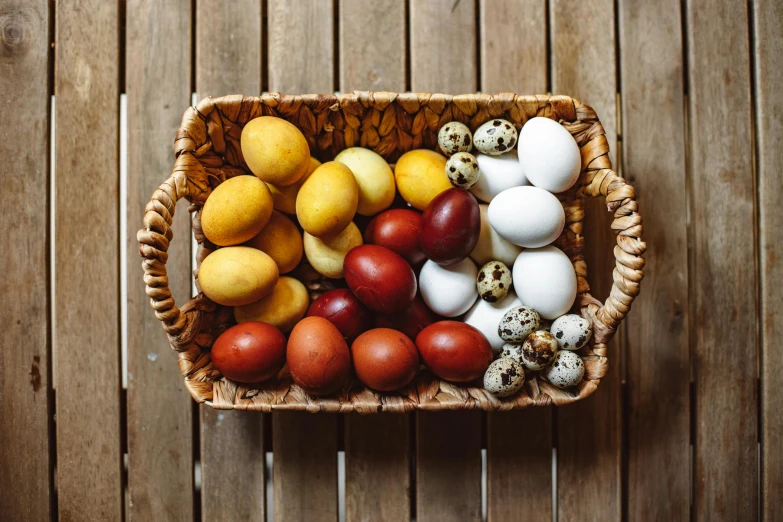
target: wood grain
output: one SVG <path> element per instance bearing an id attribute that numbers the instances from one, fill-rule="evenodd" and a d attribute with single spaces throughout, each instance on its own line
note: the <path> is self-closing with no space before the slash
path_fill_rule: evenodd
<path id="1" fill-rule="evenodd" d="M 279 522 L 308 521 L 336 521 L 338 516 L 337 501 L 337 428 L 342 419 L 335 415 L 298 412 L 282 412 L 273 414 L 273 447 L 274 519 Z M 334 66 L 333 4 L 331 0 L 291 2 L 280 0 L 268 0 L 268 22 L 269 90 L 292 94 L 311 93 L 331 93 L 334 89 Z"/>
<path id="2" fill-rule="evenodd" d="M 488 414 L 487 438 L 487 514 L 490 521 L 515 520 L 523 511 L 530 520 L 552 520 L 552 408 L 536 408 L 530 410 Z M 481 65 L 481 89 L 485 93 L 514 92 L 520 94 L 542 93 L 547 91 L 546 2 L 541 0 L 510 1 L 506 0 L 484 0 L 480 3 Z"/>
<path id="3" fill-rule="evenodd" d="M 687 241 L 683 87 L 683 52 L 680 1 L 672 0 L 654 5 L 642 0 L 625 0 L 619 3 L 622 82 L 623 136 L 623 159 L 627 179 L 636 188 L 645 223 L 645 241 L 654 246 L 646 256 L 644 289 L 627 320 L 626 329 L 628 456 L 628 516 L 630 520 L 685 520 L 689 518 L 690 474 L 690 423 Z"/>
<path id="4" fill-rule="evenodd" d="M 10 520 L 48 521 L 51 517 L 50 434 L 50 401 L 51 393 L 49 344 L 50 299 L 48 291 L 48 263 L 49 229 L 47 220 L 49 183 L 49 26 L 50 16 L 48 2 L 0 0 L 0 156 L 3 160 L 0 172 L 5 198 L 4 208 L 0 215 L 0 229 L 9 248 L 3 248 L 0 254 L 3 276 L 0 280 L 0 296 L 4 296 L 0 312 L 0 415 L 3 420 L 0 434 L 0 512 Z"/>
<path id="5" fill-rule="evenodd" d="M 270 90 L 291 94 L 318 93 L 331 93 L 335 90 L 334 79 L 334 7 L 333 0 L 300 0 L 293 2 L 282 0 L 268 0 L 268 71 Z"/>
<path id="6" fill-rule="evenodd" d="M 413 91 L 451 94 L 474 93 L 477 89 L 476 11 L 474 2 L 455 0 L 410 0 L 411 82 Z"/>
<path id="7" fill-rule="evenodd" d="M 780 287 L 783 276 L 783 264 L 776 254 L 783 224 L 783 215 L 779 207 L 779 196 L 783 191 L 783 159 L 779 153 L 783 148 L 783 99 L 780 94 L 783 83 L 783 35 L 779 29 L 783 24 L 783 3 L 766 0 L 758 0 L 754 2 L 755 44 L 755 84 L 759 210 L 760 269 L 762 345 L 761 378 L 762 410 L 761 415 L 762 465 L 762 520 L 769 522 L 783 519 L 783 507 L 779 499 L 779 493 L 783 488 L 783 417 L 779 414 L 783 407 L 783 398 L 780 394 L 783 383 L 780 370 L 783 366 L 783 352 L 778 341 L 783 334 L 783 318 L 780 312 L 783 307 L 783 292 Z"/>
<path id="8" fill-rule="evenodd" d="M 172 143 L 183 112 L 190 102 L 190 64 L 191 46 L 180 44 L 191 40 L 191 4 L 189 0 L 161 3 L 137 0 L 127 3 L 126 28 L 126 89 L 128 104 L 128 223 L 127 237 L 128 339 L 128 465 L 129 520 L 149 521 L 163 516 L 170 521 L 193 519 L 193 403 L 182 382 L 175 355 L 150 306 L 144 288 L 135 232 L 141 227 L 144 208 L 152 193 L 169 174 L 173 163 Z M 168 251 L 169 287 L 178 303 L 186 302 L 190 294 L 190 219 L 185 200 L 176 207 L 173 227 L 175 238 Z"/>
<path id="9" fill-rule="evenodd" d="M 692 250 L 691 281 L 692 315 L 697 325 L 692 365 L 695 384 L 695 493 L 694 500 L 695 520 L 756 520 L 758 515 L 757 410 L 757 315 L 754 178 L 752 164 L 748 11 L 746 2 L 690 2 L 687 13 L 689 80 L 689 107 Z M 741 347 L 742 356 L 738 357 L 732 347 Z"/>
<path id="10" fill-rule="evenodd" d="M 340 0 L 339 11 L 340 91 L 347 92 L 357 90 L 405 92 L 405 55 L 406 51 L 405 14 L 404 0 Z"/>
<path id="11" fill-rule="evenodd" d="M 218 411 L 206 406 L 200 406 L 202 483 L 201 498 L 203 520 L 266 520 L 265 507 L 265 455 L 263 449 L 263 422 L 270 416 L 244 412 Z M 262 63 L 262 15 L 260 2 L 253 0 L 243 0 L 239 2 L 223 2 L 219 0 L 199 0 L 196 13 L 196 90 L 200 98 L 237 93 L 250 95 L 261 93 Z"/>
<path id="12" fill-rule="evenodd" d="M 57 476 L 59 520 L 65 522 L 80 520 L 120 520 L 122 516 L 122 495 L 120 435 L 119 243 L 118 216 L 119 13 L 117 3 L 88 0 L 78 3 L 57 2 L 56 21 L 57 44 L 55 48 L 56 138 L 55 346 L 57 357 Z"/>
<path id="13" fill-rule="evenodd" d="M 273 475 L 274 497 L 274 520 L 278 522 L 335 522 L 338 517 L 337 490 L 337 430 L 338 414 L 321 413 L 316 415 L 300 412 L 279 412 L 274 415 L 273 430 L 273 446 L 274 458 Z"/>
<path id="14" fill-rule="evenodd" d="M 558 482 L 558 521 L 587 520 L 619 520 L 621 516 L 621 414 L 620 406 L 622 353 L 619 340 L 621 331 L 608 348 L 610 367 L 597 392 L 587 400 L 558 410 L 557 472 Z M 610 156 L 616 168 L 616 97 L 614 7 L 612 0 L 557 0 L 551 3 L 552 89 L 554 93 L 573 96 L 595 109 L 604 127 L 610 148 Z M 588 279 L 593 295 L 602 300 L 607 296 L 612 280 L 614 234 L 610 230 L 611 216 L 601 200 L 587 200 L 584 232 L 587 248 Z"/>

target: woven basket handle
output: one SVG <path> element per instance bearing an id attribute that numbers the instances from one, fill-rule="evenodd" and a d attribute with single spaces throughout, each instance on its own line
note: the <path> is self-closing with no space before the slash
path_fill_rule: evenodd
<path id="1" fill-rule="evenodd" d="M 635 190 L 611 169 L 601 169 L 593 172 L 592 180 L 582 188 L 584 194 L 594 197 L 604 196 L 608 210 L 614 212 L 614 218 L 610 228 L 617 233 L 617 243 L 613 251 L 616 261 L 613 273 L 613 282 L 609 297 L 602 306 L 590 302 L 586 303 L 588 312 L 593 319 L 594 334 L 596 344 L 604 345 L 610 341 L 619 325 L 628 312 L 634 299 L 638 295 L 643 274 L 644 260 L 642 256 L 646 249 L 646 244 L 641 240 L 642 232 L 642 219 L 638 212 Z"/>

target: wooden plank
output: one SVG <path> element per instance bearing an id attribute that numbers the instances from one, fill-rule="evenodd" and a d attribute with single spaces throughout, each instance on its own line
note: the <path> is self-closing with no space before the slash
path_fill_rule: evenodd
<path id="1" fill-rule="evenodd" d="M 487 514 L 490 521 L 515 520 L 523 511 L 530 520 L 552 520 L 552 408 L 535 408 L 530 410 L 488 414 L 487 438 Z M 547 91 L 546 0 L 483 0 L 480 4 L 481 62 L 481 87 L 485 93 L 514 92 L 521 94 L 543 93 Z"/>
<path id="2" fill-rule="evenodd" d="M 628 179 L 636 188 L 645 226 L 645 241 L 654 246 L 646 256 L 644 289 L 627 320 L 626 330 L 628 457 L 628 519 L 685 520 L 689 517 L 690 475 L 690 423 L 687 243 L 683 86 L 683 49 L 679 0 L 669 0 L 655 5 L 641 0 L 625 0 L 619 3 L 623 117 L 623 158 Z"/>
<path id="3" fill-rule="evenodd" d="M 396 415 L 350 415 L 345 418 L 346 514 L 347 522 L 356 522 L 370 519 L 404 521 L 410 520 L 411 513 L 410 498 L 410 430 L 411 414 Z M 339 35 L 340 91 L 364 90 L 405 92 L 405 7 L 402 1 L 391 2 L 379 0 L 344 0 L 339 3 Z"/>
<path id="4" fill-rule="evenodd" d="M 338 516 L 337 501 L 337 425 L 343 420 L 334 415 L 297 412 L 273 413 L 274 491 L 274 519 L 280 522 L 301 521 L 336 521 Z M 267 0 L 268 22 L 269 90 L 292 94 L 311 93 L 330 93 L 334 91 L 334 36 L 333 32 L 334 10 L 332 0 L 310 0 L 295 2 L 280 0 Z"/>
<path id="5" fill-rule="evenodd" d="M 689 114 L 692 253 L 691 261 L 692 315 L 697 322 L 692 363 L 695 391 L 694 520 L 755 520 L 758 516 L 757 378 L 758 348 L 756 327 L 757 307 L 755 238 L 755 187 L 752 160 L 748 11 L 747 2 L 689 2 L 687 8 L 689 82 Z M 740 357 L 730 348 L 742 346 Z"/>
<path id="6" fill-rule="evenodd" d="M 622 353 L 618 335 L 609 347 L 610 368 L 596 393 L 587 400 L 558 410 L 557 473 L 559 487 L 557 492 L 558 520 L 619 520 L 621 516 L 621 413 L 620 405 Z M 602 121 L 611 150 L 610 156 L 616 168 L 616 95 L 614 9 L 613 0 L 556 0 L 551 3 L 552 87 L 553 93 L 571 95 L 593 107 Z M 584 233 L 588 247 L 586 254 L 591 292 L 601 300 L 605 298 L 611 285 L 611 275 L 614 264 L 612 250 L 615 239 L 609 225 L 611 218 L 602 200 L 587 200 Z"/>
<path id="7" fill-rule="evenodd" d="M 56 158 L 55 331 L 57 362 L 57 476 L 59 517 L 61 521 L 84 520 L 120 520 L 123 515 L 120 433 L 119 253 L 118 206 L 119 22 L 118 3 L 86 0 L 77 4 L 60 2 L 56 4 L 55 90 L 56 96 Z"/>
<path id="8" fill-rule="evenodd" d="M 126 30 L 126 89 L 128 104 L 128 223 L 127 237 L 128 339 L 128 465 L 129 520 L 152 520 L 165 514 L 166 520 L 192 520 L 194 499 L 193 470 L 193 401 L 184 387 L 177 363 L 177 358 L 149 304 L 142 279 L 143 273 L 137 252 L 136 232 L 141 226 L 144 208 L 152 193 L 169 174 L 173 163 L 172 143 L 184 109 L 190 104 L 191 28 L 191 4 L 189 0 L 161 3 L 143 0 L 127 3 Z M 178 303 L 186 302 L 190 294 L 190 220 L 187 200 L 177 204 L 173 226 L 175 238 L 170 247 L 167 265 L 170 289 Z"/>
<path id="9" fill-rule="evenodd" d="M 405 92 L 405 54 L 406 50 L 405 15 L 405 6 L 403 0 L 342 0 L 339 4 L 339 14 L 340 90 L 344 92 L 359 90 Z"/>
<path id="10" fill-rule="evenodd" d="M 49 6 L 47 1 L 30 2 L 11 0 L 0 0 L 0 157 L 4 158 L 0 172 L 6 200 L 0 221 L 7 246 L 0 253 L 3 276 L 0 280 L 0 295 L 6 296 L 0 309 L 0 389 L 0 470 L 0 511 L 10 520 L 48 521 L 51 515 L 50 432 L 50 382 L 48 264 L 49 229 L 47 218 L 49 175 L 49 52 Z"/>
<path id="11" fill-rule="evenodd" d="M 481 520 L 481 450 L 482 416 L 480 412 L 418 412 L 416 416 L 416 519 L 422 522 L 456 520 Z M 477 78 L 475 34 L 477 30 L 475 6 L 473 2 L 411 0 L 410 5 L 412 91 L 456 94 L 476 92 Z"/>
<path id="12" fill-rule="evenodd" d="M 203 520 L 266 520 L 265 507 L 265 457 L 263 449 L 263 423 L 266 416 L 249 412 L 218 411 L 206 406 L 200 406 L 200 421 L 202 477 L 201 503 Z M 260 2 L 253 0 L 243 0 L 239 2 L 224 2 L 220 0 L 199 0 L 196 13 L 196 90 L 200 98 L 235 93 L 253 95 L 261 92 L 262 65 L 262 15 Z"/>
<path id="13" fill-rule="evenodd" d="M 338 517 L 337 486 L 337 428 L 338 414 L 319 413 L 314 415 L 302 412 L 278 412 L 273 415 L 273 447 L 274 455 L 273 476 L 274 498 L 274 520 L 278 522 L 302 521 L 311 522 L 335 522 Z"/>
<path id="14" fill-rule="evenodd" d="M 474 2 L 449 0 L 410 0 L 410 27 L 411 81 L 413 90 L 434 93 L 438 92 L 452 94 L 474 93 L 477 89 L 476 11 Z"/>
<path id="15" fill-rule="evenodd" d="M 776 248 L 783 225 L 783 215 L 779 208 L 779 195 L 783 190 L 783 180 L 780 174 L 783 169 L 783 160 L 779 152 L 783 147 L 783 101 L 780 90 L 783 83 L 783 35 L 779 29 L 783 24 L 783 3 L 766 0 L 758 0 L 754 2 L 755 82 L 756 89 L 757 159 L 759 196 L 759 255 L 761 284 L 762 368 L 761 383 L 762 405 L 761 419 L 762 463 L 762 520 L 770 522 L 783 519 L 783 507 L 778 497 L 783 487 L 783 419 L 780 414 L 783 403 L 779 390 L 783 387 L 783 378 L 780 371 L 783 366 L 783 357 L 778 340 L 783 334 L 783 317 L 780 312 L 783 307 L 783 295 L 779 283 L 783 278 L 783 264 L 776 255 Z"/>

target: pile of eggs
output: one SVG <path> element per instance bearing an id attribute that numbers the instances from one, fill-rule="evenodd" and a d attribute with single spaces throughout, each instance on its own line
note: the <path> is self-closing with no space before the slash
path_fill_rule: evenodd
<path id="1" fill-rule="evenodd" d="M 255 384 L 288 373 L 295 383 L 312 395 L 328 395 L 343 389 L 353 376 L 372 389 L 388 393 L 409 385 L 423 365 L 435 376 L 458 384 L 483 380 L 484 389 L 499 397 L 513 396 L 524 386 L 526 373 L 536 372 L 560 389 L 579 385 L 584 375 L 584 363 L 576 352 L 587 344 L 592 332 L 589 320 L 569 313 L 577 293 L 576 275 L 568 256 L 551 244 L 563 231 L 566 213 L 556 195 L 574 186 L 582 167 L 578 145 L 564 127 L 549 118 L 531 118 L 519 129 L 504 119 L 489 120 L 473 132 L 459 121 L 442 125 L 437 138 L 441 153 L 420 148 L 401 155 L 394 169 L 377 153 L 360 147 L 348 148 L 323 165 L 311 156 L 306 139 L 295 126 L 279 118 L 265 116 L 249 121 L 242 131 L 241 150 L 251 175 L 232 177 L 214 189 L 201 210 L 202 231 L 214 248 L 198 269 L 198 287 L 213 302 L 232 307 L 237 324 L 221 334 L 210 349 L 213 366 L 230 380 Z M 307 269 L 314 270 L 334 288 L 312 299 L 304 281 Z"/>

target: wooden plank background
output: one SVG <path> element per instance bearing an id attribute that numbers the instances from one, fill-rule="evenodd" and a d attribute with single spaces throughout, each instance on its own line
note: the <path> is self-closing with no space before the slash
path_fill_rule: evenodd
<path id="1" fill-rule="evenodd" d="M 4 273 L 0 281 L 0 520 L 421 520 L 549 520 L 779 520 L 783 515 L 777 497 L 783 484 L 783 423 L 780 419 L 782 270 L 776 242 L 783 219 L 777 200 L 781 190 L 783 10 L 778 2 L 598 0 L 303 0 L 56 2 L 0 0 L 0 174 L 7 201 L 0 223 L 8 239 L 0 257 Z M 165 337 L 148 306 L 140 281 L 135 236 L 146 199 L 172 168 L 172 138 L 190 98 L 236 93 L 354 91 L 565 93 L 594 106 L 605 127 L 615 168 L 637 188 L 649 249 L 642 294 L 609 351 L 610 372 L 593 398 L 570 407 L 487 415 L 463 412 L 370 417 L 299 414 L 250 415 L 195 407 L 183 387 Z M 603 202 L 592 201 L 587 210 L 588 265 L 594 294 L 605 298 L 611 281 L 611 235 Z M 178 303 L 188 298 L 190 275 L 189 217 L 184 204 L 177 207 L 169 278 Z M 127 98 L 127 185 L 120 185 L 120 94 Z M 127 321 L 127 393 L 122 389 L 121 326 Z M 266 457 L 271 450 L 273 470 L 267 474 Z"/>

